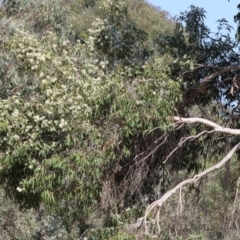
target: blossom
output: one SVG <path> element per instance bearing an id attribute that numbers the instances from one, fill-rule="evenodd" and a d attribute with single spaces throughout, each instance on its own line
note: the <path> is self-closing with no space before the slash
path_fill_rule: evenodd
<path id="1" fill-rule="evenodd" d="M 13 134 L 13 138 L 16 140 L 19 140 L 21 138 L 19 136 L 15 134 L 14 136 Z"/>
<path id="2" fill-rule="evenodd" d="M 25 190 L 24 188 L 17 187 L 17 189 L 15 189 L 19 192 L 21 192 Z"/>
<path id="3" fill-rule="evenodd" d="M 18 109 L 15 109 L 12 114 L 12 118 L 13 117 L 17 118 L 19 116 L 19 112 Z"/>
<path id="4" fill-rule="evenodd" d="M 63 119 L 61 119 L 59 126 L 61 128 L 62 128 L 67 125 L 67 122 Z"/>
<path id="5" fill-rule="evenodd" d="M 34 115 L 36 116 L 33 116 L 34 121 L 37 122 L 41 120 L 40 116 L 38 115 Z"/>

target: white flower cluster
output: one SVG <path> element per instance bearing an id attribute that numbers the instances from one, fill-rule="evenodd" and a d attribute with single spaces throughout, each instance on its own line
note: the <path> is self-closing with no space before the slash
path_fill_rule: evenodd
<path id="1" fill-rule="evenodd" d="M 108 20 L 106 19 L 102 20 L 102 19 L 97 18 L 92 24 L 93 29 L 89 29 L 88 31 L 90 35 L 88 39 L 87 44 L 89 48 L 89 50 L 94 52 L 95 51 L 94 44 L 96 37 L 105 29 L 108 24 Z"/>
<path id="2" fill-rule="evenodd" d="M 53 143 L 44 140 L 45 134 L 53 134 L 62 138 L 63 134 L 70 133 L 78 134 L 78 131 L 90 131 L 92 128 L 90 120 L 92 116 L 93 104 L 101 95 L 105 88 L 103 81 L 106 77 L 105 70 L 108 62 L 103 59 L 99 60 L 93 45 L 94 35 L 88 39 L 92 44 L 84 46 L 78 42 L 74 47 L 68 40 L 59 43 L 54 34 L 49 33 L 49 35 L 42 37 L 42 42 L 38 41 L 30 35 L 20 32 L 13 36 L 12 51 L 20 61 L 19 62 L 20 69 L 19 80 L 25 83 L 24 88 L 30 91 L 30 95 L 20 91 L 7 99 L 0 99 L 0 119 L 7 123 L 7 133 L 2 140 L 8 143 L 9 148 L 4 152 L 7 154 L 13 154 L 13 149 L 21 148 L 23 146 L 33 151 L 40 152 L 45 145 Z M 108 21 L 99 19 L 95 26 L 98 30 L 95 33 L 99 32 L 102 26 L 103 28 Z M 29 169 L 35 166 L 32 164 L 28 164 Z M 22 191 L 22 186 L 17 190 Z M 64 47 L 59 49 L 60 45 Z"/>
<path id="3" fill-rule="evenodd" d="M 39 69 L 41 64 L 45 63 L 46 61 L 50 59 L 50 54 L 46 53 L 44 49 L 42 49 L 40 43 L 34 38 L 30 35 L 28 35 L 18 30 L 15 36 L 15 44 L 17 45 L 16 50 L 17 54 L 17 58 L 21 60 L 26 62 L 28 66 L 31 70 L 37 70 Z"/>
<path id="4" fill-rule="evenodd" d="M 62 129 L 66 126 L 68 125 L 67 121 L 62 118 L 60 121 L 59 127 Z"/>

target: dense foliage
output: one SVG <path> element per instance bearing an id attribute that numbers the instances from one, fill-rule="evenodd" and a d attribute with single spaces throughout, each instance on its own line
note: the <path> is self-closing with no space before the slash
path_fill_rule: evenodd
<path id="1" fill-rule="evenodd" d="M 100 227 L 95 225 L 93 231 L 82 236 L 91 239 L 109 239 L 113 235 L 117 239 L 130 239 L 135 236 L 121 226 L 144 214 L 144 206 L 158 197 L 178 181 L 178 173 L 193 174 L 212 164 L 226 152 L 238 140 L 221 135 L 204 135 L 186 143 L 176 150 L 180 140 L 206 128 L 199 125 L 174 127 L 172 118 L 173 114 L 185 117 L 199 113 L 205 118 L 211 118 L 230 127 L 239 128 L 238 114 L 239 96 L 238 77 L 239 71 L 237 67 L 225 72 L 222 67 L 239 64 L 238 42 L 232 39 L 226 31 L 230 31 L 231 27 L 224 19 L 219 20 L 219 32 L 213 35 L 204 23 L 205 11 L 200 8 L 191 6 L 190 10 L 183 13 L 173 22 L 163 10 L 149 6 L 146 2 L 139 0 L 126 2 L 116 1 L 77 1 L 73 0 L 33 1 L 5 1 L 1 9 L 0 34 L 0 133 L 0 183 L 4 190 L 5 195 L 23 209 L 39 209 L 44 206 L 46 211 L 60 217 L 69 231 L 76 221 L 84 225 L 80 232 L 88 228 L 88 219 L 100 219 Z M 165 238 L 176 230 L 169 226 L 165 227 L 170 229 Z M 139 11 L 147 18 L 139 18 Z M 200 187 L 192 186 L 196 191 L 200 191 Z M 233 172 L 234 181 L 238 173 Z M 237 14 L 234 19 L 240 20 Z M 233 190 L 228 196 L 232 197 Z"/>

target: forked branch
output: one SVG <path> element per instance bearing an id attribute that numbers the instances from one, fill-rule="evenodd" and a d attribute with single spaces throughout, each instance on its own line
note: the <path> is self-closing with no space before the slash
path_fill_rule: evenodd
<path id="1" fill-rule="evenodd" d="M 192 178 L 183 181 L 176 186 L 172 189 L 167 192 L 159 199 L 154 202 L 150 205 L 148 207 L 146 210 L 144 218 L 142 218 L 146 221 L 143 221 L 145 226 L 146 233 L 148 234 L 148 228 L 146 222 L 147 217 L 156 209 L 157 210 L 156 223 L 159 232 L 160 234 L 160 210 L 163 203 L 167 201 L 175 192 L 179 190 L 181 191 L 183 187 L 189 184 L 193 184 L 200 180 L 202 178 L 210 173 L 215 171 L 222 167 L 232 158 L 233 154 L 239 150 L 240 148 L 240 143 L 239 143 L 233 147 L 229 153 L 219 162 L 213 166 L 200 173 L 196 175 Z M 178 123 L 188 124 L 197 123 L 201 123 L 212 128 L 214 132 L 221 132 L 226 134 L 239 135 L 240 135 L 240 130 L 238 129 L 225 128 L 209 120 L 200 118 L 183 118 L 176 116 L 172 119 Z"/>
<path id="2" fill-rule="evenodd" d="M 217 170 L 226 164 L 231 158 L 235 152 L 239 150 L 240 146 L 240 143 L 238 143 L 220 162 L 215 165 L 196 175 L 193 178 L 183 181 L 176 186 L 172 189 L 167 192 L 159 199 L 154 202 L 150 205 L 148 207 L 146 210 L 144 218 L 146 220 L 148 216 L 153 210 L 157 209 L 157 214 L 156 218 L 159 234 L 160 232 L 160 218 L 159 213 L 160 215 L 160 209 L 164 202 L 165 202 L 178 190 L 180 190 L 185 186 L 189 184 L 193 184 L 201 179 L 201 178 L 214 171 Z M 145 229 L 147 234 L 148 234 L 148 228 L 146 222 L 147 221 L 144 221 L 145 225 Z"/>

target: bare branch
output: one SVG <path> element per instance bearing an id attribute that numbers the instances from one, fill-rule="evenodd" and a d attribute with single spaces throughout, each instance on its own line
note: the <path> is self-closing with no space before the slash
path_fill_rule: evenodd
<path id="1" fill-rule="evenodd" d="M 197 68 L 196 66 L 196 69 L 201 68 L 205 68 L 203 67 L 209 68 L 213 68 L 217 69 L 219 67 L 212 65 L 200 64 L 196 64 Z"/>
<path id="2" fill-rule="evenodd" d="M 227 128 L 221 126 L 209 120 L 200 118 L 183 118 L 176 116 L 173 117 L 173 118 L 176 122 L 181 123 L 185 123 L 189 124 L 196 123 L 198 122 L 213 128 L 216 132 L 220 132 L 228 134 L 240 135 L 240 131 L 239 129 L 235 129 Z"/>
<path id="3" fill-rule="evenodd" d="M 164 140 L 159 144 L 144 157 L 139 160 L 138 163 L 142 161 L 144 161 L 150 156 L 156 152 L 166 141 L 168 137 L 167 133 L 166 135 L 165 133 L 163 136 L 155 141 L 155 143 L 164 137 Z M 144 153 L 140 154 L 136 156 L 135 156 L 134 160 L 138 158 L 139 156 L 143 154 Z"/>
<path id="4" fill-rule="evenodd" d="M 184 72 L 179 76 L 182 76 L 190 72 L 193 72 L 200 68 L 205 68 L 203 67 L 210 68 L 218 69 L 218 67 L 213 65 L 198 64 L 196 64 L 196 67 L 194 69 L 185 71 L 186 72 Z"/>
<path id="5" fill-rule="evenodd" d="M 235 152 L 239 150 L 240 146 L 240 143 L 238 143 L 220 162 L 215 165 L 196 175 L 193 178 L 183 181 L 176 186 L 172 189 L 165 193 L 162 197 L 162 198 L 157 200 L 147 207 L 145 214 L 144 219 L 147 219 L 148 215 L 156 208 L 158 209 L 158 213 L 160 210 L 159 210 L 165 201 L 166 202 L 177 190 L 181 190 L 184 186 L 189 184 L 193 184 L 198 181 L 203 177 L 208 174 L 220 168 L 226 164 L 231 158 Z M 145 228 L 147 235 L 148 233 L 148 228 L 145 222 Z M 159 226 L 158 229 L 160 229 L 160 226 L 159 222 L 156 224 Z M 160 221 L 159 220 L 157 217 L 157 221 Z"/>
<path id="6" fill-rule="evenodd" d="M 234 70 L 240 70 L 240 65 L 238 64 L 232 64 L 234 65 L 225 66 L 227 67 L 222 67 L 218 68 L 218 70 L 217 71 L 213 73 L 208 76 L 207 76 L 203 79 L 202 83 L 204 82 L 208 82 L 215 78 L 216 77 L 222 74 L 223 73 Z"/>
<path id="7" fill-rule="evenodd" d="M 186 141 L 195 139 L 201 136 L 201 135 L 215 132 L 215 130 L 211 130 L 213 131 L 203 131 L 197 135 L 187 137 L 183 137 L 178 144 L 176 148 L 174 148 L 166 158 L 163 163 L 164 165 L 167 162 L 174 152 L 178 150 Z"/>

